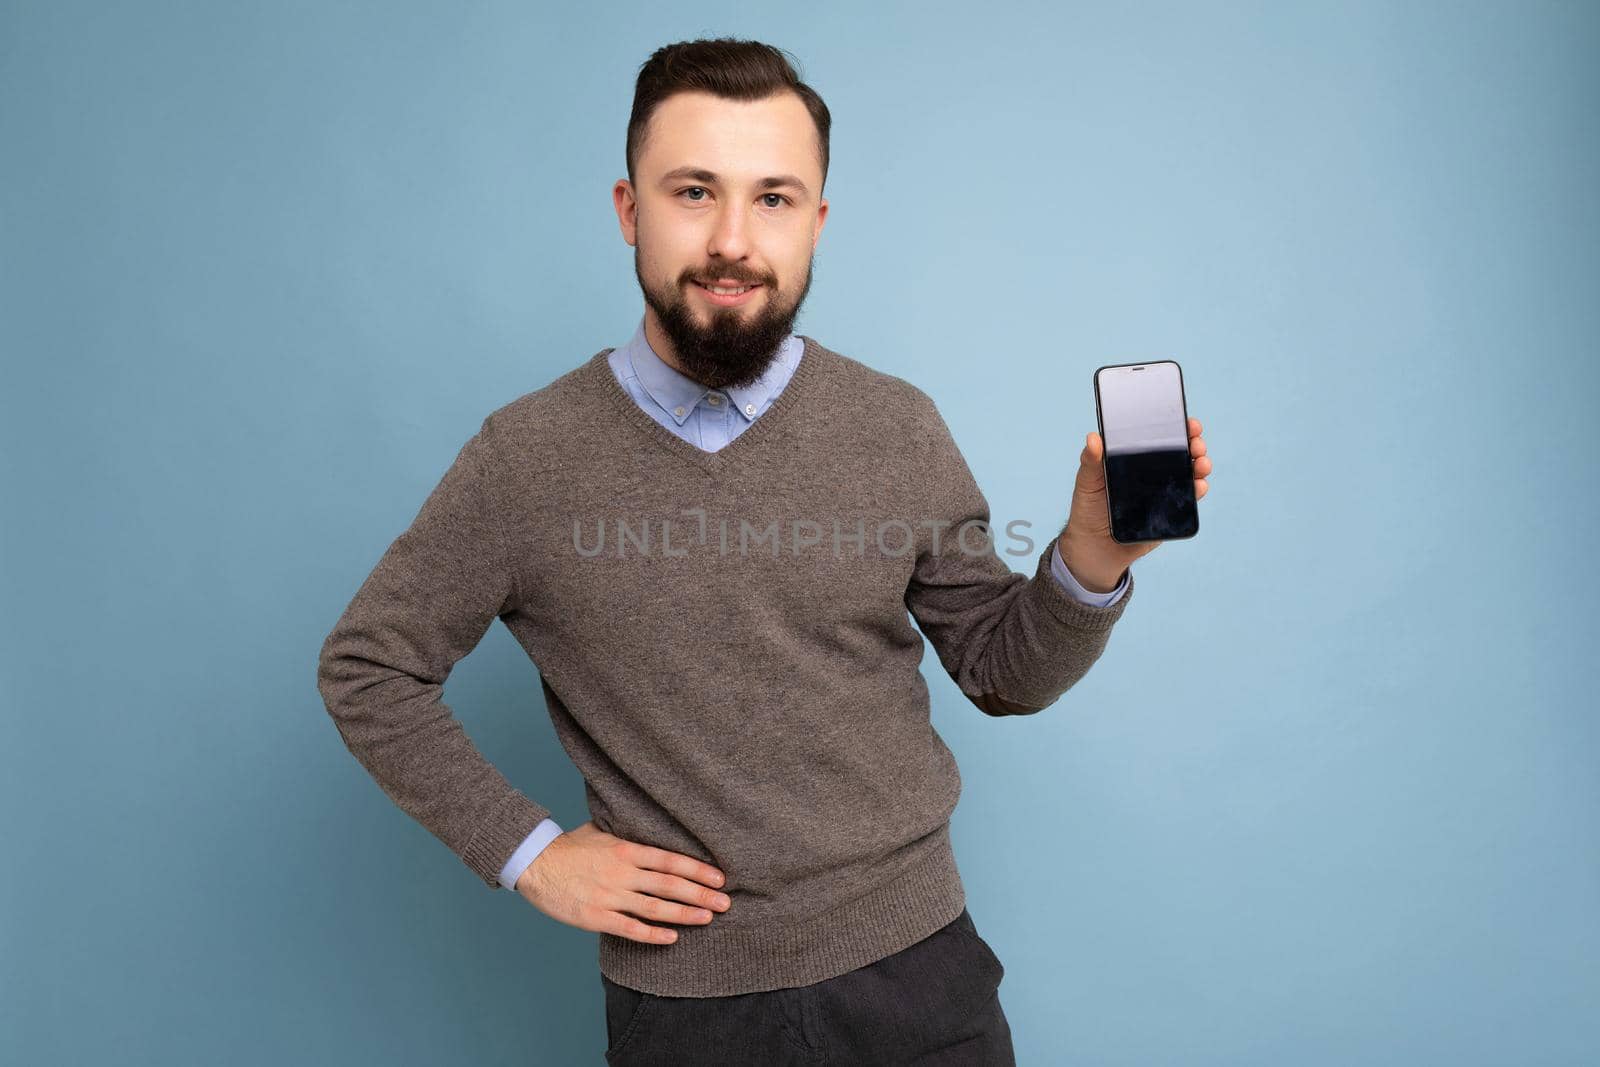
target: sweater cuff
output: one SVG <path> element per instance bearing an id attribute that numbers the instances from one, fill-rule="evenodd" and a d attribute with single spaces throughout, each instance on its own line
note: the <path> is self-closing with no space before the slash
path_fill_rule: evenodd
<path id="1" fill-rule="evenodd" d="M 463 849 L 461 858 L 491 889 L 502 889 L 499 876 L 509 857 L 537 826 L 551 815 L 548 809 L 534 802 L 518 790 L 512 789 L 489 814 L 480 828 Z"/>
<path id="2" fill-rule="evenodd" d="M 1079 600 L 1063 587 L 1052 571 L 1052 556 L 1055 550 L 1055 538 L 1039 556 L 1034 577 L 1031 582 L 1030 595 L 1041 600 L 1051 616 L 1065 625 L 1084 630 L 1099 631 L 1108 630 L 1118 621 L 1134 593 L 1134 584 L 1131 568 L 1124 572 L 1125 589 L 1120 597 L 1112 604 L 1102 607 L 1091 606 Z"/>

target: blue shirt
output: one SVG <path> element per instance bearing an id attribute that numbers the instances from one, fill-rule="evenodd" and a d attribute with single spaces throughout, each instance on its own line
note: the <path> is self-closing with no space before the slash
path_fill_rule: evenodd
<path id="1" fill-rule="evenodd" d="M 781 345 L 777 356 L 761 378 L 749 385 L 713 390 L 664 363 L 648 344 L 642 317 L 631 339 L 608 356 L 609 365 L 623 387 L 643 409 L 668 430 L 704 451 L 719 451 L 765 412 L 786 387 L 802 356 L 803 340 L 791 333 Z M 503 886 L 513 890 L 517 879 L 550 841 L 563 832 L 552 819 L 546 818 L 526 837 L 504 866 L 498 878 Z M 1073 597 L 1091 606 L 1104 607 L 1116 602 L 1126 590 L 1130 580 L 1126 573 L 1117 587 L 1104 595 L 1085 590 L 1065 566 L 1057 546 L 1052 555 L 1051 573 Z"/>

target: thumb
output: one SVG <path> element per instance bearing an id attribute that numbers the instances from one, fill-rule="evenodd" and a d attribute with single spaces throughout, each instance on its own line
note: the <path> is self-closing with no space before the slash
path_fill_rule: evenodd
<path id="1" fill-rule="evenodd" d="M 1080 454 L 1080 465 L 1076 480 L 1076 491 L 1089 494 L 1103 493 L 1105 486 L 1103 459 L 1103 442 L 1098 432 L 1089 432 L 1086 437 L 1085 447 Z"/>

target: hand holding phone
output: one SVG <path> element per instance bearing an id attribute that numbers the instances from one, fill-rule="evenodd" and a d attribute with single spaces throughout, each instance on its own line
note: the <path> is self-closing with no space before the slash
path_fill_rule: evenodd
<path id="1" fill-rule="evenodd" d="M 1188 416 L 1180 369 L 1174 361 L 1113 365 L 1098 368 L 1094 378 L 1100 433 L 1088 433 L 1080 455 L 1069 518 L 1055 545 L 1069 571 L 1090 592 L 1110 592 L 1126 577 L 1129 566 L 1168 540 L 1193 537 L 1198 530 L 1197 500 L 1207 495 L 1206 477 L 1213 469 L 1199 421 Z"/>

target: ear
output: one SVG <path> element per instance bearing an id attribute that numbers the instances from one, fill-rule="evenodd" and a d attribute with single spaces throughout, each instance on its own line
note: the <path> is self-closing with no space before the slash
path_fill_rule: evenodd
<path id="1" fill-rule="evenodd" d="M 618 180 L 613 188 L 614 207 L 617 213 L 620 229 L 625 242 L 631 246 L 637 244 L 637 217 L 638 205 L 631 182 L 624 178 Z"/>

